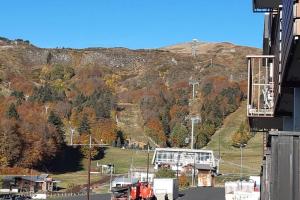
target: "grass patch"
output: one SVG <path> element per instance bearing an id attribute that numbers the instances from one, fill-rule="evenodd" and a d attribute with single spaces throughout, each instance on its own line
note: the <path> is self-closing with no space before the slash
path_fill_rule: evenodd
<path id="1" fill-rule="evenodd" d="M 97 164 L 107 164 L 111 163 L 115 165 L 115 169 L 117 174 L 124 174 L 128 172 L 130 168 L 131 164 L 135 167 L 147 167 L 147 151 L 139 151 L 124 149 L 110 147 L 105 150 L 104 158 L 97 160 L 92 161 L 91 168 L 93 172 L 101 169 L 97 169 Z M 79 171 L 75 172 L 71 172 L 58 174 L 53 174 L 52 177 L 60 180 L 59 186 L 63 188 L 68 188 L 72 184 L 78 185 L 82 185 L 87 183 L 87 159 L 83 159 L 82 162 L 83 169 Z M 91 174 L 91 182 L 95 182 L 100 180 L 105 175 L 95 174 Z M 152 158 L 153 153 L 151 151 L 150 156 L 150 163 Z"/>
<path id="2" fill-rule="evenodd" d="M 81 171 L 69 173 L 59 174 L 52 175 L 53 178 L 61 181 L 58 185 L 59 187 L 67 189 L 72 185 L 74 184 L 74 186 L 77 185 L 83 185 L 87 183 L 87 170 L 83 170 Z M 95 182 L 100 180 L 102 176 L 97 174 L 91 174 L 91 182 Z"/>
<path id="3" fill-rule="evenodd" d="M 241 153 L 240 148 L 233 147 L 231 139 L 233 134 L 238 130 L 241 123 L 245 120 L 246 116 L 246 105 L 244 101 L 240 108 L 236 111 L 228 116 L 224 121 L 224 125 L 214 134 L 206 148 L 214 151 L 215 155 L 219 155 L 219 137 L 220 139 L 220 149 L 221 155 L 220 168 L 220 173 L 224 174 L 224 177 L 217 178 L 217 183 L 222 184 L 227 180 L 234 180 L 240 177 L 240 157 Z M 243 172 L 244 176 L 255 175 L 259 175 L 262 158 L 263 148 L 263 135 L 259 133 L 250 139 L 247 146 L 243 150 Z"/>
<path id="4" fill-rule="evenodd" d="M 128 172 L 130 168 L 131 164 L 135 167 L 139 168 L 143 167 L 147 167 L 147 151 L 140 151 L 124 149 L 116 148 L 110 148 L 106 149 L 104 158 L 98 161 L 99 164 L 107 164 L 111 163 L 115 165 L 115 169 L 117 174 L 123 174 Z M 151 164 L 152 157 L 154 152 L 150 152 L 150 166 Z M 93 165 L 91 166 L 96 166 L 97 161 L 93 161 Z"/>

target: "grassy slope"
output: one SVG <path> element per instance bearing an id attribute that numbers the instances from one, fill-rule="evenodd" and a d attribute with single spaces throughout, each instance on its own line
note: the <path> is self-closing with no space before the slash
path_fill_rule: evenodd
<path id="1" fill-rule="evenodd" d="M 241 107 L 235 112 L 231 114 L 225 119 L 224 124 L 213 136 L 211 141 L 206 148 L 211 149 L 215 151 L 215 155 L 218 155 L 219 145 L 219 135 L 220 137 L 221 160 L 220 165 L 220 173 L 225 174 L 231 174 L 230 178 L 235 175 L 239 175 L 240 171 L 240 149 L 231 146 L 231 138 L 233 134 L 239 127 L 241 123 L 245 118 L 246 112 L 245 103 L 243 103 Z M 243 172 L 247 175 L 257 175 L 259 174 L 262 156 L 262 149 L 263 139 L 262 134 L 256 134 L 249 142 L 247 146 L 243 150 Z"/>
<path id="2" fill-rule="evenodd" d="M 145 151 L 139 151 L 123 149 L 115 148 L 108 148 L 106 151 L 105 157 L 97 162 L 101 164 L 106 164 L 111 163 L 115 164 L 117 174 L 122 174 L 127 173 L 131 165 L 132 162 L 134 168 L 135 167 L 146 167 L 147 165 L 147 152 Z M 150 156 L 150 164 L 151 162 L 153 153 L 151 152 L 149 158 Z M 93 164 L 95 167 L 97 161 L 94 161 Z"/>
<path id="3" fill-rule="evenodd" d="M 119 103 L 118 105 L 125 108 L 125 109 L 120 112 L 119 113 L 118 123 L 117 124 L 119 128 L 123 131 L 127 138 L 130 138 L 138 142 L 141 142 L 145 144 L 150 143 L 150 145 L 154 147 L 157 146 L 155 142 L 149 137 L 146 134 L 143 127 L 143 118 L 141 114 L 141 111 L 139 107 L 139 104 L 123 103 Z"/>
<path id="4" fill-rule="evenodd" d="M 136 140 L 142 142 L 142 141 L 146 143 L 148 139 L 142 134 L 140 134 L 144 132 L 142 125 L 143 124 L 139 106 L 138 104 L 131 104 L 129 103 L 125 104 L 119 103 L 119 106 L 123 106 L 125 109 L 120 112 L 119 113 L 119 117 L 118 126 L 124 132 L 127 137 L 127 138 L 131 138 Z"/>
<path id="5" fill-rule="evenodd" d="M 146 167 L 147 163 L 147 153 L 143 151 L 139 151 L 129 150 L 117 148 L 107 148 L 105 156 L 103 159 L 99 160 L 92 161 L 92 171 L 96 170 L 97 161 L 100 164 L 107 164 L 112 163 L 115 165 L 117 174 L 123 174 L 127 173 L 130 167 L 132 160 L 133 162 L 133 167 Z M 62 181 L 59 185 L 62 187 L 67 188 L 69 184 L 81 185 L 86 183 L 87 179 L 87 160 L 85 159 L 81 162 L 83 162 L 83 170 L 75 172 L 68 173 L 58 174 L 53 175 L 53 177 Z M 95 182 L 100 180 L 103 176 L 99 174 L 91 174 L 91 182 Z M 150 163 L 152 158 L 153 153 L 150 153 Z"/>

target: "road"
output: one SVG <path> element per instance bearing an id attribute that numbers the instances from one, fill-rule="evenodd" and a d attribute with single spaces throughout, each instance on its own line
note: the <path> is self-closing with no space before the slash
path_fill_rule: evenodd
<path id="1" fill-rule="evenodd" d="M 223 188 L 219 188 L 203 187 L 201 187 L 196 188 L 192 188 L 181 192 L 179 197 L 178 200 L 225 200 L 225 189 Z"/>
<path id="2" fill-rule="evenodd" d="M 225 193 L 224 188 L 214 188 L 206 187 L 204 188 L 193 188 L 185 190 L 180 192 L 180 197 L 177 199 L 180 200 L 225 200 Z M 96 195 L 91 195 L 91 200 L 110 200 L 110 194 L 98 194 Z M 86 200 L 86 196 L 78 196 L 76 197 L 68 197 L 58 198 L 58 200 L 62 200 L 60 199 L 67 200 Z"/>
<path id="3" fill-rule="evenodd" d="M 90 196 L 90 200 L 110 200 L 111 198 L 110 199 L 111 195 L 109 194 L 94 194 Z M 53 200 L 85 200 L 87 199 L 86 196 L 73 196 L 71 197 L 61 197 L 50 199 Z"/>

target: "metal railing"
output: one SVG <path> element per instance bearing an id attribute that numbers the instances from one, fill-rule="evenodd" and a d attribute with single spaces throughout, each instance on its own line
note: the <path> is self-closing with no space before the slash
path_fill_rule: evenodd
<path id="1" fill-rule="evenodd" d="M 247 117 L 273 117 L 274 113 L 274 56 L 270 55 L 247 55 L 248 63 L 248 90 L 247 113 Z"/>

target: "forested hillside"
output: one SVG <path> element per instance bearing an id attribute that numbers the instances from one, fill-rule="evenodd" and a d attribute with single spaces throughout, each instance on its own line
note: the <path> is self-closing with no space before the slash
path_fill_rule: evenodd
<path id="1" fill-rule="evenodd" d="M 190 122 L 187 117 L 196 114 L 201 115 L 202 121 L 196 128 L 196 146 L 200 148 L 206 145 L 214 133 L 222 124 L 224 117 L 236 110 L 245 97 L 246 83 L 246 70 L 245 55 L 250 54 L 257 54 L 261 51 L 254 48 L 237 46 L 227 43 L 198 43 L 196 57 L 191 56 L 188 44 L 153 50 L 131 50 L 123 48 L 110 48 L 69 49 L 65 48 L 49 49 L 38 48 L 32 45 L 28 41 L 18 40 L 11 41 L 5 38 L 0 38 L 0 166 L 32 168 L 41 168 L 53 160 L 63 156 L 73 134 L 73 143 L 87 143 L 90 133 L 94 143 L 101 143 L 120 146 L 128 146 L 140 142 L 146 144 L 150 138 L 152 145 L 184 147 L 188 145 L 185 139 L 190 133 Z M 128 122 L 135 124 L 131 130 L 126 128 L 126 121 L 121 117 L 128 116 L 132 113 L 138 113 L 139 117 L 132 117 Z M 196 88 L 196 99 L 191 101 L 192 91 L 189 80 L 194 80 L 200 83 Z M 77 150 L 84 156 L 86 152 L 85 147 Z M 137 110 L 131 111 L 124 105 L 128 105 Z M 97 156 L 97 149 L 93 149 L 93 156 Z M 144 137 L 136 137 L 139 133 Z M 207 61 L 212 59 L 213 63 Z"/>

